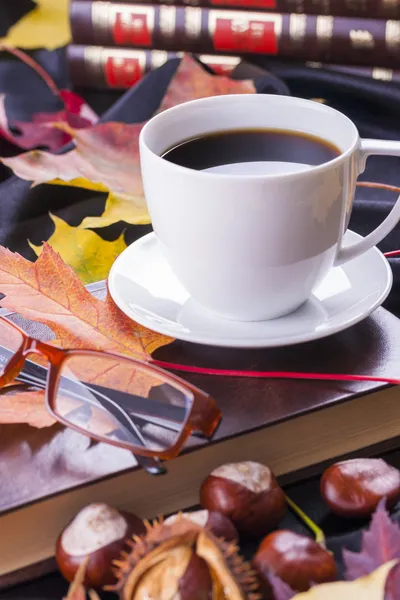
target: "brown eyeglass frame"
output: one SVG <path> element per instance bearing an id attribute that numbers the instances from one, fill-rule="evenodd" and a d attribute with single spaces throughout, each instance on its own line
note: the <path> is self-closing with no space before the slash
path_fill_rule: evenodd
<path id="1" fill-rule="evenodd" d="M 23 369 L 25 362 L 30 354 L 36 354 L 46 359 L 49 364 L 45 388 L 45 394 L 46 408 L 53 418 L 67 427 L 98 441 L 129 450 L 136 455 L 167 460 L 177 456 L 187 440 L 195 432 L 200 432 L 206 437 L 211 437 L 218 426 L 221 418 L 221 413 L 212 397 L 195 386 L 176 376 L 158 367 L 120 354 L 90 350 L 63 349 L 46 343 L 29 336 L 25 331 L 4 317 L 0 316 L 0 320 L 19 332 L 22 337 L 22 342 L 20 347 L 9 360 L 0 374 L 0 389 L 10 385 Z M 90 433 L 57 414 L 54 409 L 56 394 L 63 364 L 68 357 L 87 356 L 109 357 L 115 359 L 137 365 L 137 369 L 150 375 L 157 375 L 167 383 L 178 389 L 192 400 L 192 404 L 184 422 L 181 431 L 172 446 L 166 450 L 154 451 L 144 448 Z"/>

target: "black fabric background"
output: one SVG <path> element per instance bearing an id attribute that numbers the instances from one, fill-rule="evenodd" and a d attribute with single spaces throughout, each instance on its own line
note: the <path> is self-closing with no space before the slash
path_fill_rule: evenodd
<path id="1" fill-rule="evenodd" d="M 298 66 L 278 64 L 258 58 L 257 63 L 270 71 L 266 75 L 255 78 L 259 93 L 290 94 L 307 98 L 324 98 L 329 105 L 340 110 L 353 119 L 363 137 L 374 137 L 400 140 L 400 87 L 393 83 L 376 82 L 361 78 Z M 5 167 L 0 165 L 0 243 L 33 260 L 34 256 L 27 243 L 27 238 L 38 245 L 52 234 L 53 227 L 47 213 L 51 210 L 72 225 L 77 225 L 85 216 L 102 214 L 106 195 L 89 191 L 44 185 L 30 190 L 30 184 L 15 177 Z M 134 122 L 149 118 L 158 105 L 165 89 L 179 62 L 173 61 L 148 76 L 136 88 L 123 94 L 112 92 L 79 91 L 105 121 L 114 120 Z M 58 102 L 37 75 L 24 65 L 4 53 L 0 53 L 0 93 L 6 93 L 9 119 L 29 120 L 33 112 L 58 110 Z M 314 479 L 300 485 L 289 487 L 291 496 L 325 528 L 330 538 L 330 545 L 340 558 L 340 548 L 344 541 L 346 546 L 356 548 L 360 539 L 359 533 L 360 523 L 345 522 L 329 515 L 319 498 L 318 480 Z M 363 236 L 376 227 L 388 213 L 396 198 L 395 194 L 381 191 L 358 189 L 350 227 Z M 0 598 L 60 599 L 65 591 L 65 582 L 56 574 L 0 594 Z M 361 179 L 400 185 L 400 158 L 369 158 L 367 170 Z M 53 77 L 60 87 L 69 87 L 64 48 L 51 52 L 42 50 L 32 53 Z M 128 244 L 148 231 L 151 227 L 131 226 L 121 223 L 97 232 L 107 239 L 116 239 L 124 229 Z M 400 259 L 391 259 L 394 276 L 394 286 L 385 307 L 400 316 Z M 396 228 L 379 246 L 384 251 L 400 248 L 400 227 Z M 0 139 L 0 156 L 16 154 L 17 149 Z M 393 453 L 387 458 L 400 467 L 400 453 Z M 302 527 L 290 516 L 287 525 L 298 530 Z M 253 548 L 247 545 L 245 549 L 249 555 Z"/>

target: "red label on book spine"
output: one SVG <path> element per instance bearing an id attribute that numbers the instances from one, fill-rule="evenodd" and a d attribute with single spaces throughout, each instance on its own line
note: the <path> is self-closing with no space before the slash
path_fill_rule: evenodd
<path id="1" fill-rule="evenodd" d="M 216 6 L 222 6 L 247 8 L 275 9 L 276 9 L 276 0 L 210 0 L 210 4 Z"/>
<path id="2" fill-rule="evenodd" d="M 278 50 L 277 37 L 275 31 L 274 22 L 251 20 L 238 20 L 234 18 L 217 18 L 215 22 L 215 28 L 213 36 L 214 48 L 219 51 L 238 52 L 251 52 L 267 54 L 277 54 Z"/>
<path id="3" fill-rule="evenodd" d="M 130 58 L 124 59 L 112 57 L 108 57 L 104 66 L 105 78 L 109 87 L 124 88 L 128 88 L 134 85 L 138 81 L 139 81 L 144 74 L 143 69 L 142 69 L 138 58 Z"/>
<path id="4" fill-rule="evenodd" d="M 130 14 L 126 11 L 117 13 L 116 16 L 113 29 L 113 38 L 116 45 L 122 46 L 131 44 L 135 46 L 150 47 L 152 44 L 152 30 L 148 22 L 148 15 L 144 14 Z"/>

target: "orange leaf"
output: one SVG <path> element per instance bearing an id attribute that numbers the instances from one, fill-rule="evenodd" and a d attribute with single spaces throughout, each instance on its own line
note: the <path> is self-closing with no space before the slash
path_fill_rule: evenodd
<path id="1" fill-rule="evenodd" d="M 172 339 L 149 330 L 132 321 L 117 308 L 109 295 L 104 302 L 96 299 L 88 292 L 71 268 L 66 265 L 61 258 L 49 245 L 45 243 L 41 255 L 34 264 L 0 245 L 0 292 L 6 295 L 1 301 L 1 305 L 17 312 L 30 319 L 47 324 L 54 332 L 58 342 L 64 347 L 105 350 L 130 355 L 145 360 L 160 346 L 170 343 Z"/>
<path id="2" fill-rule="evenodd" d="M 51 417 L 46 408 L 45 404 L 44 391 L 26 391 L 14 390 L 4 394 L 0 394 L 0 423 L 5 424 L 25 423 L 38 428 L 48 427 L 55 424 L 55 420 Z"/>
<path id="3" fill-rule="evenodd" d="M 225 76 L 221 76 L 211 75 L 192 58 L 188 55 L 184 55 L 174 76 L 168 88 L 161 104 L 157 112 L 161 112 L 171 107 L 175 106 L 184 102 L 207 97 L 230 94 L 236 94 L 255 93 L 256 89 L 252 80 L 235 81 Z"/>
<path id="4" fill-rule="evenodd" d="M 54 155 L 40 151 L 31 151 L 14 157 L 1 159 L 15 174 L 24 179 L 33 181 L 37 184 L 59 179 L 66 181 L 83 178 L 90 181 L 102 184 L 113 193 L 126 199 L 133 198 L 137 204 L 143 195 L 140 171 L 138 139 L 144 123 L 131 124 L 108 122 L 81 129 L 75 129 L 64 123 L 59 123 L 55 126 L 72 136 L 75 142 L 77 149 L 62 155 Z M 158 112 L 187 101 L 210 96 L 243 93 L 255 93 L 253 81 L 234 81 L 224 76 L 210 75 L 192 58 L 185 55 L 169 85 Z"/>

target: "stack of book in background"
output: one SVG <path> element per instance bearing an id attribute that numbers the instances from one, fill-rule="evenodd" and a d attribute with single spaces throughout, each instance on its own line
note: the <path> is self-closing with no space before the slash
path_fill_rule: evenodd
<path id="1" fill-rule="evenodd" d="M 135 3 L 130 0 L 107 1 L 89 0 L 71 0 L 70 16 L 73 42 L 68 50 L 71 78 L 76 85 L 97 88 L 128 88 L 137 82 L 145 73 L 184 51 L 194 53 L 217 73 L 229 74 L 243 57 L 262 55 L 290 61 L 301 61 L 315 68 L 323 67 L 356 75 L 400 82 L 400 0 L 151 0 Z"/>

